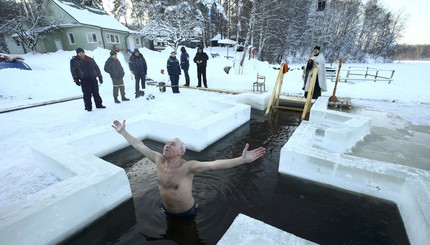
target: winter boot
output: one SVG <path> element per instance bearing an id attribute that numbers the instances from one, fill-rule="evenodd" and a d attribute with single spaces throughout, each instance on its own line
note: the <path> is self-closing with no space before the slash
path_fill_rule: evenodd
<path id="1" fill-rule="evenodd" d="M 117 98 L 116 98 L 114 98 L 115 103 L 118 103 L 116 104 L 121 103 Z"/>
<path id="2" fill-rule="evenodd" d="M 124 96 L 122 97 L 122 101 L 129 101 L 131 99 L 129 99 Z"/>

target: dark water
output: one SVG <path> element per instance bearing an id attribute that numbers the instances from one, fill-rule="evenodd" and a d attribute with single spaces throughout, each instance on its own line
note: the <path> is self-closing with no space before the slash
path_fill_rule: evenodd
<path id="1" fill-rule="evenodd" d="M 286 142 L 300 122 L 301 113 L 291 112 L 281 112 L 277 118 L 266 119 L 261 111 L 253 111 L 251 120 L 247 123 L 200 153 L 188 151 L 185 155 L 184 159 L 210 160 L 240 156 L 246 142 L 252 149 L 261 145 L 267 148 L 268 155 L 253 163 L 228 170 L 206 173 L 195 177 L 193 192 L 196 201 L 199 205 L 197 217 L 193 221 L 181 222 L 166 219 L 160 208 L 161 203 L 156 180 L 155 166 L 145 160 L 133 148 L 128 147 L 103 158 L 124 168 L 129 178 L 133 194 L 133 200 L 116 209 L 77 235 L 65 242 L 65 244 L 216 244 L 227 230 L 237 215 L 241 213 L 308 240 L 321 244 L 409 244 L 405 229 L 396 205 L 391 202 L 322 185 L 298 178 L 278 174 L 278 162 L 281 148 Z M 144 143 L 156 150 L 162 151 L 163 144 L 145 139 Z"/>

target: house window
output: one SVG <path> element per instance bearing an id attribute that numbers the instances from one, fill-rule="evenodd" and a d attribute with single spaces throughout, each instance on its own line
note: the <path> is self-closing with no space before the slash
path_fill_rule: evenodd
<path id="1" fill-rule="evenodd" d="M 119 35 L 115 34 L 106 34 L 106 37 L 107 43 L 112 43 L 116 44 L 120 43 Z"/>
<path id="2" fill-rule="evenodd" d="M 76 44 L 75 41 L 74 34 L 70 32 L 67 33 L 68 36 L 69 44 L 73 45 Z"/>
<path id="3" fill-rule="evenodd" d="M 97 37 L 96 33 L 86 33 L 88 43 L 97 43 Z"/>
<path id="4" fill-rule="evenodd" d="M 140 45 L 140 38 L 135 38 L 135 43 L 138 45 Z"/>

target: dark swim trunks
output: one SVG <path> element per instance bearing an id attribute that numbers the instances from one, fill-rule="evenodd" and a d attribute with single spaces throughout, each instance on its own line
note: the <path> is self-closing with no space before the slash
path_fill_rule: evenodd
<path id="1" fill-rule="evenodd" d="M 165 213 L 167 217 L 174 218 L 181 218 L 179 219 L 186 218 L 194 218 L 196 215 L 196 210 L 198 206 L 197 204 L 194 204 L 192 208 L 191 208 L 187 211 L 180 213 L 171 213 L 165 209 L 164 204 L 163 207 L 164 213 Z"/>

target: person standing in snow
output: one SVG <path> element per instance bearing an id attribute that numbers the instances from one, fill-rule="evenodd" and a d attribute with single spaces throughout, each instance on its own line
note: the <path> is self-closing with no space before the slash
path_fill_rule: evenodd
<path id="1" fill-rule="evenodd" d="M 85 108 L 88 111 L 92 111 L 92 104 L 91 97 L 94 97 L 94 101 L 97 108 L 106 108 L 102 103 L 102 99 L 99 94 L 98 81 L 101 85 L 103 83 L 103 79 L 99 68 L 95 61 L 90 57 L 85 55 L 85 51 L 81 48 L 77 48 L 76 51 L 77 55 L 72 58 L 70 62 L 70 69 L 74 82 L 77 86 L 81 86 Z"/>
<path id="2" fill-rule="evenodd" d="M 179 85 L 179 77 L 181 74 L 181 70 L 179 62 L 177 58 L 176 57 L 176 52 L 172 51 L 168 60 L 167 61 L 167 71 L 170 78 L 172 91 L 174 93 L 180 93 L 178 83 Z"/>
<path id="3" fill-rule="evenodd" d="M 315 46 L 312 53 L 311 58 L 309 59 L 304 71 L 304 84 L 302 89 L 305 90 L 304 97 L 306 98 L 307 97 L 313 72 L 314 65 L 318 65 L 318 72 L 313 93 L 312 99 L 316 99 L 321 96 L 321 92 L 323 91 L 327 91 L 326 77 L 325 64 L 325 60 L 324 55 L 320 52 L 320 48 L 319 46 Z"/>
<path id="4" fill-rule="evenodd" d="M 181 68 L 184 72 L 186 82 L 185 83 L 183 86 L 189 87 L 190 83 L 190 78 L 188 73 L 189 67 L 189 56 L 187 52 L 186 51 L 185 47 L 181 47 L 181 57 L 180 55 Z"/>
<path id="5" fill-rule="evenodd" d="M 209 58 L 207 54 L 204 51 L 203 53 L 203 48 L 199 46 L 198 49 L 198 50 L 193 60 L 196 64 L 197 66 L 198 86 L 196 87 L 201 87 L 202 77 L 203 79 L 203 83 L 205 88 L 207 88 L 207 84 L 206 73 L 207 62 Z"/>
<path id="6" fill-rule="evenodd" d="M 167 141 L 161 153 L 155 151 L 146 146 L 142 141 L 129 134 L 126 130 L 126 121 L 120 122 L 116 119 L 111 126 L 126 139 L 129 144 L 152 162 L 156 164 L 157 174 L 157 180 L 164 211 L 167 217 L 178 218 L 191 218 L 195 217 L 197 207 L 192 192 L 193 179 L 196 174 L 217 170 L 229 169 L 243 164 L 250 163 L 262 157 L 266 154 L 266 148 L 260 147 L 248 151 L 249 144 L 245 144 L 242 155 L 237 158 L 217 160 L 206 162 L 202 162 L 194 160 L 186 160 L 182 158 L 186 150 L 185 144 L 181 140 L 177 138 Z"/>
<path id="7" fill-rule="evenodd" d="M 142 89 L 145 89 L 145 84 L 147 72 L 147 64 L 145 59 L 141 53 L 140 54 L 139 49 L 134 49 L 134 51 L 129 60 L 129 67 L 132 73 L 135 77 L 135 90 L 136 94 L 135 98 L 139 98 L 140 85 L 139 83 L 141 82 Z"/>
<path id="8" fill-rule="evenodd" d="M 110 56 L 105 63 L 104 67 L 104 71 L 110 74 L 113 84 L 113 95 L 115 103 L 121 103 L 118 99 L 118 93 L 120 90 L 121 96 L 121 100 L 124 101 L 129 101 L 129 99 L 125 97 L 125 88 L 123 78 L 125 74 L 124 70 L 120 62 L 117 57 L 117 52 L 115 51 L 111 51 Z"/>

